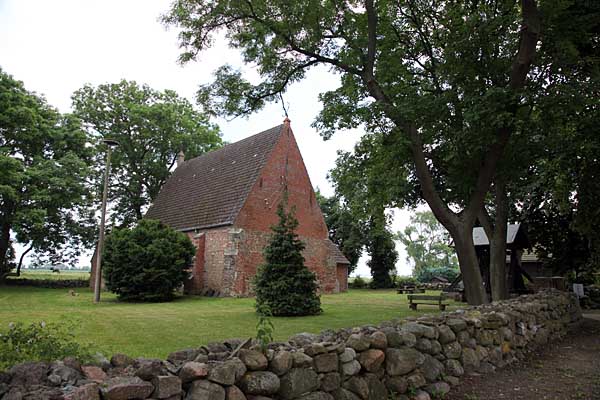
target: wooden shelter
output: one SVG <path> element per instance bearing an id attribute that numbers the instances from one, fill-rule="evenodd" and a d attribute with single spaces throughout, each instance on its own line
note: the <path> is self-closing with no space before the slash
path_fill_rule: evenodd
<path id="1" fill-rule="evenodd" d="M 527 293 L 527 289 L 524 278 L 533 283 L 535 279 L 523 268 L 522 259 L 525 250 L 531 247 L 531 245 L 524 226 L 519 223 L 515 224 L 508 224 L 507 228 L 506 249 L 506 258 L 508 277 L 508 288 L 510 293 Z M 487 292 L 490 292 L 490 243 L 483 227 L 475 227 L 473 230 L 473 239 L 481 271 L 483 281 Z"/>

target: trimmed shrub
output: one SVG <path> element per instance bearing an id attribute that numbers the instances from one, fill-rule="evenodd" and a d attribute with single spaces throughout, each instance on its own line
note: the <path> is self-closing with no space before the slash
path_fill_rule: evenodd
<path id="1" fill-rule="evenodd" d="M 189 276 L 188 270 L 192 263 L 195 249 L 189 238 L 184 234 L 164 225 L 159 220 L 140 220 L 137 226 L 131 229 L 115 229 L 107 238 L 103 255 L 103 271 L 106 281 L 107 288 L 118 295 L 119 299 L 127 301 L 167 301 L 173 299 L 175 292 Z"/>
<path id="2" fill-rule="evenodd" d="M 269 244 L 264 248 L 265 264 L 260 266 L 254 280 L 256 296 L 256 308 L 259 312 L 267 307 L 274 316 L 293 316 L 312 315 L 321 313 L 320 298 L 317 294 L 316 276 L 305 266 L 302 251 L 305 247 L 304 243 L 300 240 L 295 232 L 298 222 L 292 210 L 288 214 L 285 210 L 286 198 L 284 194 L 284 200 L 278 205 L 279 224 L 270 228 L 274 231 Z"/>

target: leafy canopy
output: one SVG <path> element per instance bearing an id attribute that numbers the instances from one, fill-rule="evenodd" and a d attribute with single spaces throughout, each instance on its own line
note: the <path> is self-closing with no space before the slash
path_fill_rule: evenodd
<path id="1" fill-rule="evenodd" d="M 139 85 L 134 81 L 123 81 L 113 84 L 105 84 L 94 87 L 87 85 L 73 93 L 73 105 L 75 114 L 83 120 L 90 139 L 97 143 L 103 138 L 116 139 L 121 144 L 113 153 L 111 164 L 111 199 L 114 203 L 113 218 L 125 226 L 130 226 L 142 217 L 150 203 L 154 200 L 176 162 L 178 153 L 183 150 L 187 159 L 192 158 L 219 147 L 222 143 L 218 128 L 209 122 L 206 115 L 196 110 L 186 99 L 179 96 L 172 90 L 158 91 L 144 85 Z M 98 151 L 96 165 L 104 166 L 104 151 Z M 96 177 L 100 187 L 102 167 L 97 172 Z"/>
<path id="2" fill-rule="evenodd" d="M 0 172 L 0 253 L 0 276 L 10 268 L 11 234 L 20 243 L 32 249 L 40 256 L 48 256 L 52 262 L 75 262 L 81 244 L 89 243 L 93 232 L 92 225 L 93 217 L 88 208 L 91 201 L 89 193 L 89 176 L 92 151 L 86 144 L 86 137 L 77 118 L 71 115 L 63 115 L 47 104 L 42 97 L 25 89 L 24 85 L 0 69 Z"/>
<path id="3" fill-rule="evenodd" d="M 259 267 L 254 283 L 255 287 L 257 311 L 270 310 L 273 316 L 293 316 L 312 315 L 321 313 L 320 298 L 317 292 L 318 287 L 315 274 L 304 265 L 304 259 L 302 252 L 305 248 L 304 244 L 299 238 L 295 231 L 298 225 L 293 210 L 286 211 L 287 201 L 287 194 L 284 194 L 284 200 L 279 203 L 277 210 L 279 218 L 279 223 L 271 228 L 273 232 L 270 242 L 264 249 L 265 263 Z"/>

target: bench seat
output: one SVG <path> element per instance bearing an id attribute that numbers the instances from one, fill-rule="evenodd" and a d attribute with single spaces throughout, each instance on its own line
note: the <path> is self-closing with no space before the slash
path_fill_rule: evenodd
<path id="1" fill-rule="evenodd" d="M 447 305 L 442 302 L 447 299 L 443 294 L 438 296 L 430 295 L 420 295 L 411 294 L 407 295 L 409 302 L 409 307 L 413 310 L 417 310 L 417 304 L 430 305 L 437 305 L 441 311 L 444 311 Z"/>

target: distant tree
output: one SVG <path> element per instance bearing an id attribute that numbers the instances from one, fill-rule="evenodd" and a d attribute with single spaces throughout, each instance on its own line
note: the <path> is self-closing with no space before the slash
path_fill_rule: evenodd
<path id="1" fill-rule="evenodd" d="M 458 269 L 458 262 L 453 248 L 449 245 L 450 239 L 449 235 L 445 228 L 439 223 L 431 211 L 420 211 L 410 216 L 410 224 L 405 228 L 403 232 L 398 232 L 397 237 L 406 247 L 407 255 L 406 259 L 413 267 L 413 276 L 419 275 L 420 271 L 425 268 L 433 268 L 448 267 Z"/>
<path id="2" fill-rule="evenodd" d="M 389 288 L 395 286 L 391 276 L 396 272 L 396 264 L 398 256 L 393 239 L 393 235 L 387 227 L 387 222 L 383 207 L 374 212 L 369 221 L 366 236 L 367 248 L 370 258 L 367 263 L 371 271 L 372 279 L 370 283 L 370 287 L 376 289 Z"/>
<path id="3" fill-rule="evenodd" d="M 293 210 L 287 212 L 287 195 L 284 195 L 284 200 L 279 203 L 277 210 L 279 218 L 278 224 L 272 227 L 273 234 L 268 245 L 264 248 L 265 263 L 259 267 L 254 283 L 255 287 L 257 312 L 264 309 L 270 310 L 273 316 L 297 316 L 318 314 L 322 311 L 320 305 L 320 298 L 317 292 L 318 287 L 315 274 L 304 265 L 304 258 L 301 253 L 305 248 L 304 244 L 298 237 L 295 231 L 298 226 Z"/>
<path id="4" fill-rule="evenodd" d="M 118 295 L 119 299 L 127 301 L 168 301 L 174 297 L 175 290 L 182 286 L 185 281 L 189 276 L 189 271 L 195 251 L 194 245 L 186 235 L 171 228 L 156 220 L 142 219 L 134 228 L 118 228 L 114 230 L 107 236 L 103 256 L 103 270 L 107 288 Z"/>
<path id="5" fill-rule="evenodd" d="M 414 276 L 418 282 L 428 283 L 432 281 L 434 278 L 439 277 L 447 279 L 450 282 L 457 278 L 460 272 L 458 268 L 446 267 L 441 266 L 439 267 L 427 267 L 421 268 L 418 272 L 414 273 Z"/>
<path id="6" fill-rule="evenodd" d="M 316 195 L 325 219 L 329 232 L 329 237 L 339 248 L 350 263 L 348 270 L 349 275 L 355 269 L 360 258 L 364 247 L 364 238 L 362 226 L 360 218 L 352 214 L 351 209 L 342 203 L 341 199 L 335 195 L 331 197 L 325 197 L 317 190 Z"/>
<path id="7" fill-rule="evenodd" d="M 75 262 L 82 247 L 89 243 L 93 235 L 88 176 L 90 172 L 91 149 L 86 146 L 86 136 L 81 128 L 80 121 L 72 115 L 63 115 L 47 104 L 42 97 L 26 90 L 22 82 L 0 70 L 0 278 L 16 265 L 10 262 L 14 255 L 11 240 L 11 233 L 17 242 L 26 247 L 18 263 L 19 271 L 25 254 L 34 250 L 39 257 L 48 257 L 54 263 L 64 261 Z"/>
<path id="8" fill-rule="evenodd" d="M 372 288 L 388 288 L 394 284 L 391 275 L 395 273 L 395 266 L 398 256 L 392 234 L 389 230 L 389 218 L 386 214 L 386 206 L 391 204 L 391 197 L 397 188 L 386 179 L 390 171 L 390 165 L 383 163 L 377 152 L 371 158 L 362 156 L 376 146 L 377 136 L 373 135 L 365 137 L 356 145 L 353 153 L 339 152 L 335 167 L 330 172 L 330 178 L 336 190 L 336 196 L 341 198 L 353 219 L 361 228 L 362 241 L 370 258 L 367 264 L 370 268 L 373 279 L 370 284 Z"/>
<path id="9" fill-rule="evenodd" d="M 155 199 L 176 161 L 178 153 L 183 150 L 188 159 L 220 147 L 222 142 L 217 127 L 209 122 L 206 115 L 196 110 L 189 101 L 170 90 L 158 91 L 132 81 L 122 81 L 118 83 L 100 85 L 96 87 L 85 86 L 74 93 L 72 97 L 74 113 L 83 120 L 90 139 L 96 144 L 103 138 L 117 139 L 121 145 L 113 153 L 111 165 L 111 199 L 114 203 L 112 218 L 123 226 L 130 226 L 143 217 L 148 205 Z M 104 165 L 104 152 L 99 151 L 96 163 L 99 167 Z M 97 172 L 98 186 L 101 186 L 101 167 Z"/>

